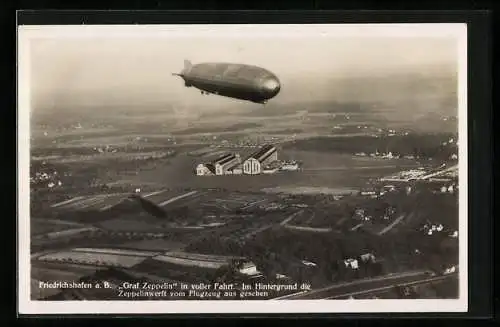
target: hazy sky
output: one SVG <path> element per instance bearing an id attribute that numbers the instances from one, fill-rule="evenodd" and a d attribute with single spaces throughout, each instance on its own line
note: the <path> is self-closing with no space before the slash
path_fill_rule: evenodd
<path id="1" fill-rule="evenodd" d="M 323 99 L 328 98 L 331 80 L 356 76 L 368 76 L 419 71 L 442 66 L 453 67 L 457 65 L 457 43 L 454 38 L 352 37 L 280 37 L 263 39 L 254 37 L 235 38 L 231 37 L 189 37 L 109 38 L 101 36 L 100 38 L 51 38 L 31 39 L 30 47 L 32 110 L 71 105 L 120 105 L 182 103 L 187 105 L 210 104 L 221 104 L 228 99 L 208 99 L 192 88 L 185 88 L 182 80 L 170 74 L 182 71 L 184 58 L 196 63 L 214 61 L 245 63 L 261 66 L 275 72 L 284 86 L 275 101 L 291 101 L 305 96 Z"/>

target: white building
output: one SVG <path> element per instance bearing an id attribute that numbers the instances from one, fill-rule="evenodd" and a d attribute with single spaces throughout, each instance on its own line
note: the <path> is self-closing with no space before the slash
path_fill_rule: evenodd
<path id="1" fill-rule="evenodd" d="M 241 164 L 237 164 L 237 165 L 229 169 L 233 170 L 232 171 L 232 174 L 235 175 L 239 175 L 243 174 L 242 164 L 241 166 Z"/>
<path id="2" fill-rule="evenodd" d="M 317 264 L 313 262 L 305 260 L 302 260 L 302 263 L 306 266 L 313 266 L 313 267 L 317 266 Z"/>
<path id="3" fill-rule="evenodd" d="M 456 266 L 452 266 L 447 268 L 443 271 L 443 274 L 448 274 L 455 273 L 457 270 Z"/>
<path id="4" fill-rule="evenodd" d="M 285 163 L 281 168 L 281 170 L 289 171 L 293 171 L 298 170 L 299 166 L 298 167 L 298 163 Z"/>
<path id="5" fill-rule="evenodd" d="M 215 170 L 214 170 L 212 165 L 210 164 L 206 164 L 200 163 L 202 164 L 198 164 L 196 168 L 196 175 L 200 176 L 213 175 L 215 174 Z"/>
<path id="6" fill-rule="evenodd" d="M 213 164 L 215 168 L 215 174 L 218 175 L 222 175 L 226 173 L 229 168 L 234 166 L 235 164 L 239 164 L 241 161 L 239 154 L 227 154 L 216 160 Z"/>
<path id="7" fill-rule="evenodd" d="M 256 265 L 252 262 L 245 262 L 242 267 L 239 271 L 239 272 L 243 274 L 252 276 L 255 275 L 260 274 L 260 273 L 257 269 Z"/>
<path id="8" fill-rule="evenodd" d="M 393 152 L 389 152 L 386 154 L 382 155 L 383 158 L 390 159 L 394 157 L 392 153 Z"/>
<path id="9" fill-rule="evenodd" d="M 246 174 L 250 174 L 252 175 L 261 173 L 265 165 L 275 161 L 278 159 L 277 154 L 277 150 L 274 146 L 270 145 L 266 145 L 253 154 L 243 162 L 243 172 Z"/>
<path id="10" fill-rule="evenodd" d="M 197 165 L 196 170 L 196 175 L 200 176 L 211 175 L 223 175 L 227 173 L 230 167 L 232 167 L 240 163 L 241 161 L 239 154 L 228 153 L 218 158 L 210 163 L 201 163 Z"/>
<path id="11" fill-rule="evenodd" d="M 348 259 L 344 260 L 344 263 L 346 267 L 353 269 L 359 269 L 358 260 L 351 258 Z"/>

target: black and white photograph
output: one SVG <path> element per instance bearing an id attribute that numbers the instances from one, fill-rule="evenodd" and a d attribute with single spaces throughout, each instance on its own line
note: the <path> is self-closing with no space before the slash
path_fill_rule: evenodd
<path id="1" fill-rule="evenodd" d="M 86 313 L 409 312 L 467 311 L 467 30 L 466 24 L 278 24 L 274 25 L 142 25 L 18 26 L 18 52 L 19 308 L 21 313 Z"/>

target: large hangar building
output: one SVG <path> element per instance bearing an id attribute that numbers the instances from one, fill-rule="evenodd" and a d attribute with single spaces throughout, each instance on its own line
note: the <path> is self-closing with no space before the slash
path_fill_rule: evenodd
<path id="1" fill-rule="evenodd" d="M 246 159 L 243 164 L 243 173 L 253 175 L 260 174 L 265 166 L 270 163 L 278 160 L 277 153 L 277 149 L 272 145 L 266 145 L 262 147 L 262 148 L 255 152 Z"/>
<path id="2" fill-rule="evenodd" d="M 207 175 L 225 175 L 231 167 L 233 167 L 241 163 L 241 159 L 239 154 L 229 153 L 218 158 L 212 162 L 208 163 L 202 163 L 197 165 L 196 169 L 196 173 L 198 176 Z"/>
<path id="3" fill-rule="evenodd" d="M 216 175 L 224 175 L 227 171 L 230 168 L 240 163 L 241 161 L 239 154 L 228 154 L 220 158 L 215 162 L 214 163 L 215 171 Z"/>
<path id="4" fill-rule="evenodd" d="M 209 175 L 238 175 L 242 174 L 251 175 L 273 172 L 279 169 L 278 155 L 276 147 L 268 143 L 253 153 L 242 162 L 240 155 L 237 153 L 228 153 L 209 163 L 199 163 L 195 169 L 198 176 Z"/>

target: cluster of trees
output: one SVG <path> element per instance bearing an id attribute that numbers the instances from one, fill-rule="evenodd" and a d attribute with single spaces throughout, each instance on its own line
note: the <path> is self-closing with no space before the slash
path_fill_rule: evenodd
<path id="1" fill-rule="evenodd" d="M 252 242 L 247 243 L 244 248 L 245 254 L 253 260 L 264 274 L 268 276 L 272 276 L 276 274 L 292 274 L 294 278 L 306 278 L 310 279 L 314 275 L 326 276 L 331 279 L 335 276 L 342 272 L 341 265 L 344 259 L 357 256 L 364 253 L 369 245 L 363 238 L 347 238 L 343 239 L 337 234 L 320 235 L 312 233 L 292 233 L 282 230 L 274 230 L 269 232 L 265 232 Z M 316 264 L 316 268 L 306 267 L 300 262 L 303 260 L 307 260 Z"/>
<path id="2" fill-rule="evenodd" d="M 355 235 L 332 233 L 325 234 L 280 232 L 276 230 L 268 233 L 264 232 L 254 242 L 246 244 L 244 252 L 258 263 L 264 271 L 270 271 L 271 275 L 275 273 L 283 273 L 293 260 L 308 260 L 316 263 L 320 273 L 333 279 L 349 280 L 349 276 L 356 277 L 366 277 L 381 274 L 393 267 L 420 268 L 426 268 L 441 272 L 443 266 L 452 264 L 458 260 L 458 242 L 444 233 L 431 239 L 418 230 L 387 234 L 382 237 L 360 230 Z M 344 260 L 348 258 L 359 258 L 360 254 L 373 253 L 377 260 L 363 265 L 359 259 L 360 269 L 354 270 L 345 267 Z"/>
<path id="3" fill-rule="evenodd" d="M 443 224 L 448 229 L 458 230 L 459 214 L 459 210 L 458 197 L 456 193 L 451 196 L 447 196 L 447 194 L 434 194 L 427 185 L 427 189 L 423 188 L 421 190 L 413 199 L 415 210 L 421 213 L 425 218 L 427 220 L 434 222 Z"/>
<path id="4" fill-rule="evenodd" d="M 366 215 L 370 215 L 374 220 L 381 219 L 390 210 L 393 214 L 392 218 L 399 213 L 405 213 L 408 217 L 408 222 L 403 220 L 404 227 L 398 229 L 397 233 L 389 233 L 379 236 L 360 229 L 354 234 L 335 230 L 330 233 L 291 232 L 278 226 L 257 234 L 254 238 L 240 242 L 235 238 L 229 237 L 223 238 L 218 234 L 208 235 L 187 247 L 187 251 L 242 256 L 251 259 L 262 273 L 272 279 L 278 274 L 289 274 L 296 279 L 327 280 L 344 280 L 378 275 L 396 269 L 430 269 L 441 272 L 443 267 L 458 262 L 458 239 L 449 237 L 448 232 L 430 237 L 417 228 L 426 218 L 453 227 L 458 225 L 458 205 L 453 197 L 444 197 L 427 192 L 418 192 L 413 195 L 407 196 L 396 192 L 380 199 L 341 200 L 324 207 L 314 219 L 316 225 L 337 227 L 335 223 L 344 217 L 351 219 L 356 208 L 364 208 Z M 359 269 L 352 269 L 345 266 L 344 260 L 348 258 L 358 259 Z M 373 262 L 361 263 L 360 254 L 373 253 L 377 260 Z M 312 268 L 296 263 L 305 260 L 314 262 L 317 266 Z M 353 226 L 347 223 L 342 225 Z"/>

